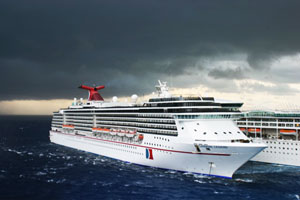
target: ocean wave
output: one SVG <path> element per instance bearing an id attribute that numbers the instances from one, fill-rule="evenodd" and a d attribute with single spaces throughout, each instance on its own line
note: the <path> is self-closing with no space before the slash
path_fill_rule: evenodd
<path id="1" fill-rule="evenodd" d="M 237 179 L 233 179 L 238 182 L 252 183 L 254 181 L 252 179 L 248 179 L 236 178 Z"/>
<path id="2" fill-rule="evenodd" d="M 47 175 L 47 173 L 39 171 L 40 172 L 38 172 L 34 175 L 41 176 Z"/>

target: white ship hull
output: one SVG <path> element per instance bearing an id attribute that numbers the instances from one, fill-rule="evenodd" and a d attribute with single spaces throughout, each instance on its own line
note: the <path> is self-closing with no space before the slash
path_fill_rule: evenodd
<path id="1" fill-rule="evenodd" d="M 264 139 L 258 138 L 253 141 L 263 143 L 268 145 L 269 146 L 250 160 L 254 161 L 280 164 L 289 165 L 300 166 L 300 141 L 284 140 L 276 139 L 278 140 L 272 139 Z"/>
<path id="2" fill-rule="evenodd" d="M 176 142 L 171 142 L 165 147 L 160 147 L 157 140 L 155 140 L 153 135 L 145 135 L 143 144 L 134 143 L 136 144 L 129 143 L 119 140 L 119 141 L 95 137 L 96 136 L 77 135 L 65 133 L 58 131 L 50 131 L 50 138 L 51 142 L 76 149 L 85 151 L 116 159 L 141 165 L 173 170 L 185 171 L 207 175 L 211 175 L 220 177 L 231 178 L 234 172 L 252 157 L 265 148 L 265 145 L 252 143 L 245 144 L 237 143 L 220 143 L 222 142 L 207 143 L 201 149 L 201 153 L 196 153 L 194 145 L 192 144 Z M 210 150 L 205 151 L 206 147 Z M 150 145 L 145 145 L 145 142 Z M 158 146 L 153 146 L 154 144 Z"/>

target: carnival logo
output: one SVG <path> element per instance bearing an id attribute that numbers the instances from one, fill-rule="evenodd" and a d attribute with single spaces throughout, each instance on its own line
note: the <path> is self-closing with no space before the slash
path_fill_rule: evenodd
<path id="1" fill-rule="evenodd" d="M 153 154 L 152 149 L 150 149 L 146 148 L 146 158 L 152 160 L 153 160 Z"/>

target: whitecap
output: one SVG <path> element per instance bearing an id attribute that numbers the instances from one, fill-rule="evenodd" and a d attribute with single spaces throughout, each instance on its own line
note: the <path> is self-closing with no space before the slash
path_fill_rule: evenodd
<path id="1" fill-rule="evenodd" d="M 211 176 L 198 174 L 194 174 L 192 175 L 196 178 L 202 178 L 203 180 L 203 178 L 207 179 L 211 179 Z"/>
<path id="2" fill-rule="evenodd" d="M 9 149 L 8 149 L 9 152 L 13 152 L 18 154 L 21 155 L 23 153 L 18 151 L 17 150 Z"/>
<path id="3" fill-rule="evenodd" d="M 176 172 L 177 171 L 171 170 L 167 170 L 165 173 L 175 174 Z"/>
<path id="4" fill-rule="evenodd" d="M 235 181 L 242 182 L 250 183 L 254 181 L 250 179 L 242 179 L 238 178 L 236 179 L 235 180 Z"/>
<path id="5" fill-rule="evenodd" d="M 38 176 L 42 176 L 48 174 L 44 172 L 37 172 L 36 175 Z"/>
<path id="6" fill-rule="evenodd" d="M 206 182 L 196 179 L 195 181 L 194 179 L 194 182 L 201 183 L 201 184 Z"/>
<path id="7" fill-rule="evenodd" d="M 56 182 L 57 184 L 62 183 L 63 183 L 67 180 L 63 178 L 64 179 L 58 180 Z"/>

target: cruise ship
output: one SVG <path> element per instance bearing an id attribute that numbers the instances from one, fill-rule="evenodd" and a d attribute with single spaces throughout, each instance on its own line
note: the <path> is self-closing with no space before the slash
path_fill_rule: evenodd
<path id="1" fill-rule="evenodd" d="M 234 121 L 243 116 L 239 110 L 243 103 L 223 101 L 218 101 L 211 97 L 203 97 L 199 96 L 193 97 L 174 96 L 170 94 L 166 82 L 160 82 L 156 87 L 157 95 L 144 102 L 138 100 L 138 95 L 132 95 L 131 100 L 126 102 L 119 101 L 117 97 L 113 97 L 111 101 L 105 101 L 97 91 L 105 86 L 91 87 L 83 85 L 79 87 L 89 91 L 88 101 L 74 99 L 73 103 L 67 108 L 54 112 L 50 133 L 51 142 L 69 147 L 136 164 L 153 167 L 221 177 L 231 178 L 235 171 L 250 159 L 267 147 L 265 144 L 253 142 L 239 129 Z"/>
<path id="2" fill-rule="evenodd" d="M 248 112 L 244 112 L 245 116 L 242 118 L 237 120 L 237 124 L 244 133 L 251 138 L 256 142 L 262 142 L 268 145 L 268 148 L 264 149 L 261 153 L 251 159 L 251 160 L 255 161 L 288 165 L 300 166 L 300 143 L 299 139 L 300 129 L 300 112 L 268 111 L 252 111 Z"/>

